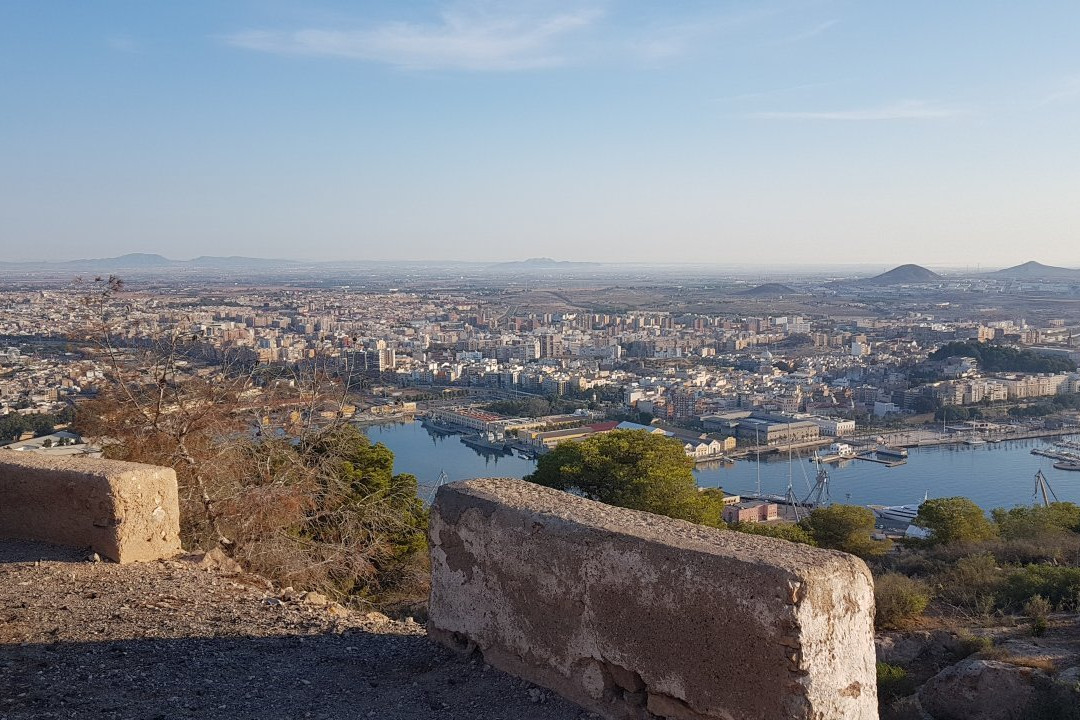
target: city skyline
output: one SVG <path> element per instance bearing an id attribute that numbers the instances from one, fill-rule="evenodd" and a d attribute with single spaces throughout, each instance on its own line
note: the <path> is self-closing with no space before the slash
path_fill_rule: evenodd
<path id="1" fill-rule="evenodd" d="M 870 8 L 849 2 L 692 3 L 658 9 L 641 2 L 527 2 L 510 5 L 475 1 L 414 3 L 194 3 L 160 7 L 126 2 L 10 5 L 0 10 L 5 92 L 0 149 L 9 160 L 0 174 L 0 218 L 8 261 L 67 260 L 144 252 L 176 257 L 235 255 L 313 260 L 428 260 L 509 261 L 540 256 L 586 261 L 732 264 L 897 265 L 1008 267 L 1032 260 L 1077 268 L 1080 186 L 1080 53 L 1072 39 L 1080 8 L 1054 1 L 1015 7 L 970 2 Z"/>

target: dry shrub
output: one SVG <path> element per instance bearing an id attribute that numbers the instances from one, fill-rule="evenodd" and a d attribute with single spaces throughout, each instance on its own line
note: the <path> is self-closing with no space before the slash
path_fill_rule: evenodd
<path id="1" fill-rule="evenodd" d="M 893 629 L 902 629 L 908 626 L 924 612 L 930 600 L 930 593 L 925 583 L 895 572 L 888 572 L 875 579 L 875 605 L 876 609 L 875 624 L 878 628 Z"/>
<path id="2" fill-rule="evenodd" d="M 1027 600 L 1023 607 L 1024 614 L 1031 620 L 1032 634 L 1036 636 L 1041 636 L 1045 634 L 1048 628 L 1048 617 L 1053 608 L 1048 600 L 1040 595 L 1036 594 Z"/>
<path id="3" fill-rule="evenodd" d="M 994 610 L 1005 580 L 1005 576 L 998 566 L 995 558 L 987 552 L 960 558 L 935 576 L 935 582 L 939 598 L 962 612 L 986 616 Z"/>
<path id="4" fill-rule="evenodd" d="M 979 653 L 986 657 L 988 653 L 993 653 L 996 647 L 993 642 L 992 638 L 982 635 L 975 635 L 965 630 L 961 630 L 958 634 L 955 650 L 953 654 L 953 659 L 957 662 L 974 654 Z"/>
<path id="5" fill-rule="evenodd" d="M 381 444 L 373 445 L 358 430 L 340 420 L 352 378 L 317 358 L 300 368 L 255 366 L 249 352 L 221 353 L 200 338 L 198 326 L 180 318 L 170 328 L 134 328 L 121 280 L 112 277 L 85 285 L 85 297 L 73 311 L 85 320 L 84 351 L 97 357 L 108 381 L 97 398 L 80 406 L 76 419 L 81 433 L 102 445 L 108 457 L 169 467 L 177 472 L 183 544 L 191 551 L 221 545 L 250 569 L 280 582 L 337 596 L 368 600 L 386 592 L 403 592 L 421 582 L 426 546 L 426 511 L 418 495 L 415 477 L 393 473 L 393 454 Z"/>
<path id="6" fill-rule="evenodd" d="M 111 388 L 81 408 L 78 418 L 83 434 L 102 439 L 107 457 L 170 467 L 177 472 L 182 542 L 190 551 L 222 545 L 248 569 L 283 584 L 321 591 L 332 596 L 369 599 L 391 589 L 416 586 L 425 543 L 426 514 L 416 492 L 415 477 L 392 474 L 393 456 L 384 446 L 374 446 L 354 427 L 336 423 L 324 428 L 302 428 L 298 437 L 256 437 L 252 432 L 254 413 L 244 409 L 243 393 L 250 388 L 249 378 L 224 376 L 208 380 L 191 376 L 168 379 L 163 386 L 133 384 Z"/>
<path id="7" fill-rule="evenodd" d="M 1035 656 L 1015 656 L 1009 655 L 1003 658 L 1003 661 L 1013 665 L 1031 668 L 1040 670 L 1052 676 L 1058 672 L 1058 668 L 1053 659 L 1045 657 Z"/>

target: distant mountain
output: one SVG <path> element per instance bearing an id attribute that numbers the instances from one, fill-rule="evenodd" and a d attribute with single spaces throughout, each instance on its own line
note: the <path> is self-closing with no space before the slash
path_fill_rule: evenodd
<path id="1" fill-rule="evenodd" d="M 20 270 L 79 270 L 108 271 L 137 270 L 141 271 L 197 269 L 227 269 L 281 267 L 299 265 L 296 261 L 233 256 L 226 257 L 203 256 L 190 260 L 173 260 L 158 254 L 142 253 L 131 253 L 115 257 L 58 261 L 0 262 L 0 268 Z"/>
<path id="2" fill-rule="evenodd" d="M 1003 279 L 1030 280 L 1067 280 L 1080 281 L 1080 269 L 1072 269 L 1045 265 L 1035 261 L 1030 261 L 1020 265 L 988 273 L 987 276 Z"/>
<path id="3" fill-rule="evenodd" d="M 755 287 L 740 291 L 736 295 L 751 297 L 773 297 L 797 294 L 797 291 L 790 287 L 779 283 L 765 283 Z"/>
<path id="4" fill-rule="evenodd" d="M 924 267 L 913 264 L 905 264 L 873 277 L 859 280 L 855 284 L 866 286 L 883 286 L 905 284 L 918 284 L 935 282 L 941 280 L 940 275 Z"/>
<path id="5" fill-rule="evenodd" d="M 203 268 L 230 268 L 281 267 L 301 265 L 298 261 L 279 259 L 257 258 L 238 256 L 200 256 L 189 261 L 181 261 L 187 265 Z"/>
<path id="6" fill-rule="evenodd" d="M 498 270 L 551 270 L 584 269 L 602 267 L 601 263 L 592 262 L 560 261 L 549 258 L 544 257 L 540 258 L 532 258 L 521 261 L 502 262 L 491 265 L 491 269 Z"/>
<path id="7" fill-rule="evenodd" d="M 138 268 L 168 266 L 176 264 L 178 261 L 171 260 L 159 254 L 139 253 L 131 253 L 113 258 L 107 258 L 67 261 L 61 264 L 68 265 L 105 265 L 128 268 Z"/>

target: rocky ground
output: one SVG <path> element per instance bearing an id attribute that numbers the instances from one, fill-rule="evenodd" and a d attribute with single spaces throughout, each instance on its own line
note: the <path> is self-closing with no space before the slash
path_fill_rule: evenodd
<path id="1" fill-rule="evenodd" d="M 318 596 L 276 590 L 262 578 L 244 575 L 224 556 L 214 555 L 127 566 L 87 561 L 84 555 L 33 543 L 0 542 L 0 720 L 59 718 L 314 718 L 573 720 L 594 717 L 546 691 L 487 667 L 479 657 L 460 657 L 427 640 L 423 627 L 413 622 L 395 622 L 379 614 L 349 611 Z"/>
<path id="2" fill-rule="evenodd" d="M 1080 618 L 1073 614 L 1052 615 L 1046 635 L 1035 637 L 1026 623 L 952 630 L 943 629 L 881 634 L 876 639 L 878 660 L 904 669 L 906 676 L 898 683 L 879 683 L 879 693 L 883 700 L 882 720 L 1080 720 Z"/>

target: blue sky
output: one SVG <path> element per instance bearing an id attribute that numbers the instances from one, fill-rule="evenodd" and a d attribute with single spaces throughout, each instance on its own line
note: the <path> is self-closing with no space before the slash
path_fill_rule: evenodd
<path id="1" fill-rule="evenodd" d="M 734 263 L 857 263 L 1001 266 L 1032 259 L 1080 267 L 1080 2 L 930 2 L 712 2 L 550 1 L 340 2 L 278 0 L 9 2 L 0 3 L 0 235 L 6 259 L 61 259 L 153 251 L 177 258 L 221 254 L 320 259 L 515 259 L 543 255 L 562 259 Z"/>

